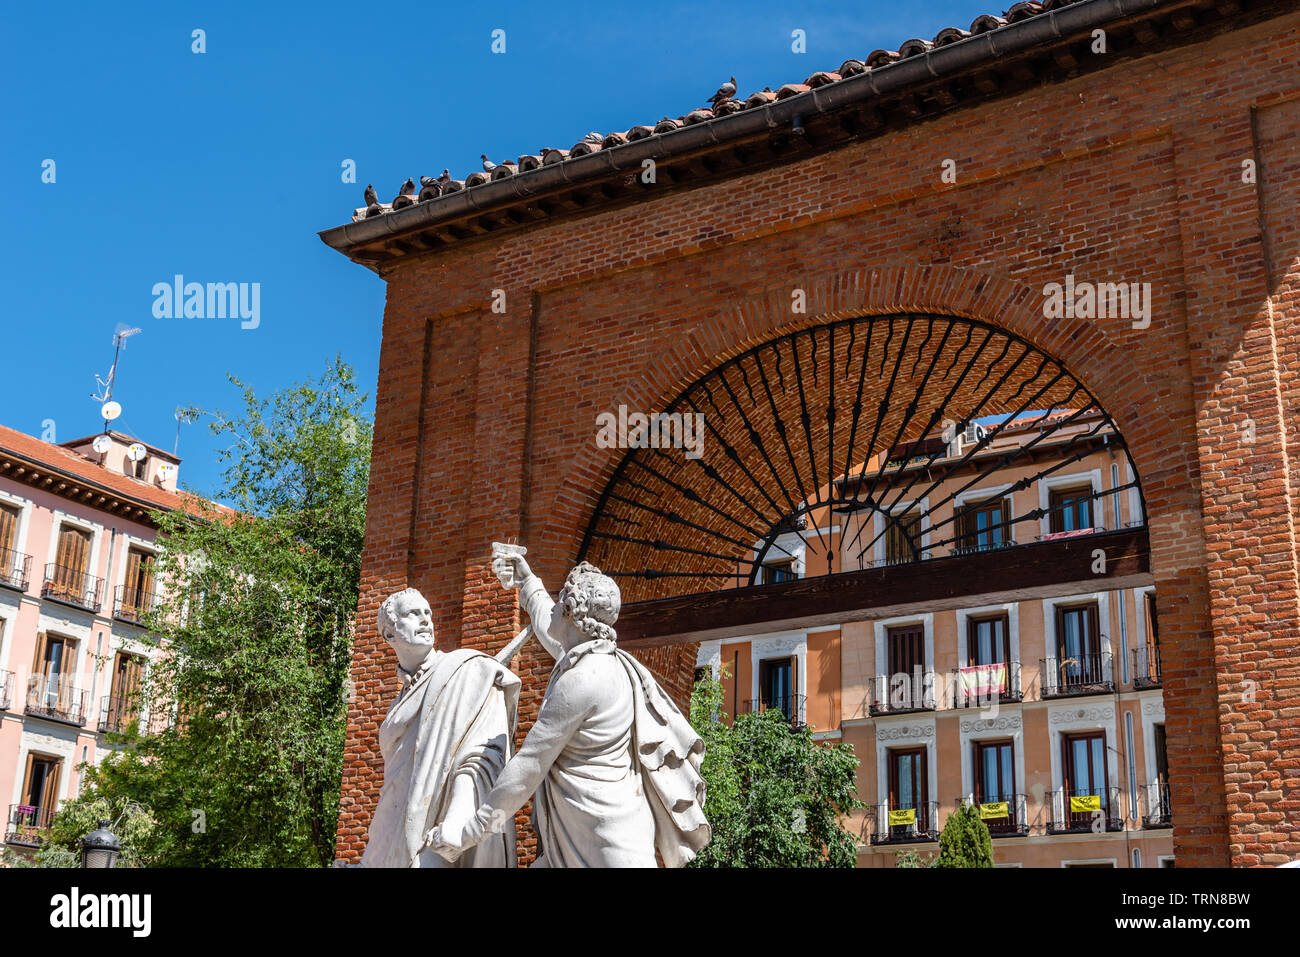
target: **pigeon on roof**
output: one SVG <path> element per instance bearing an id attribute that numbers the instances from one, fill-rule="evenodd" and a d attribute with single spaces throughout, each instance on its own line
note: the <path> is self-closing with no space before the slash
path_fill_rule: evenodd
<path id="1" fill-rule="evenodd" d="M 364 192 L 364 201 L 367 207 L 378 205 L 378 198 L 372 184 L 368 184 Z"/>
<path id="2" fill-rule="evenodd" d="M 715 106 L 719 103 L 733 97 L 737 90 L 735 77 L 733 75 L 728 82 L 723 84 L 709 100 L 710 104 Z"/>
<path id="3" fill-rule="evenodd" d="M 482 165 L 483 171 L 490 173 L 498 165 L 487 158 L 486 154 L 481 154 Z"/>
<path id="4" fill-rule="evenodd" d="M 451 177 L 448 169 L 445 168 L 438 178 L 437 182 L 440 184 L 444 184 L 450 181 Z"/>
<path id="5" fill-rule="evenodd" d="M 399 196 L 407 196 L 415 194 L 415 185 L 413 179 L 409 178 L 404 182 L 399 191 Z"/>
<path id="6" fill-rule="evenodd" d="M 437 184 L 439 181 L 431 177 L 421 175 L 420 180 L 422 187 L 429 187 Z"/>
<path id="7" fill-rule="evenodd" d="M 595 145 L 599 145 L 603 144 L 604 136 L 598 132 L 592 131 L 585 135 L 582 139 L 583 142 Z"/>

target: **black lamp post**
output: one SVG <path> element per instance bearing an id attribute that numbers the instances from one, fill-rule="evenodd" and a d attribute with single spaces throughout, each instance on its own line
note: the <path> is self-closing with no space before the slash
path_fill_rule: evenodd
<path id="1" fill-rule="evenodd" d="M 109 821 L 100 819 L 98 829 L 85 836 L 82 840 L 82 867 L 90 869 L 105 869 L 114 867 L 121 850 L 121 844 L 117 837 L 109 828 Z"/>

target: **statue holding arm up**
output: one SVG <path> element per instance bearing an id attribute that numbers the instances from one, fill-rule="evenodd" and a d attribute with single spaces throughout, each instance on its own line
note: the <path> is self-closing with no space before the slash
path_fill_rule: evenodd
<path id="1" fill-rule="evenodd" d="M 451 861 L 508 827 L 515 812 L 533 795 L 533 823 L 541 841 L 536 867 L 655 867 L 657 849 L 667 867 L 684 866 L 710 840 L 710 830 L 703 813 L 705 786 L 699 771 L 704 743 L 645 667 L 615 645 L 620 596 L 616 582 L 585 561 L 571 571 L 557 600 L 553 602 L 517 547 L 497 546 L 494 568 L 505 587 L 518 587 L 535 635 L 556 661 L 537 719 L 518 752 L 504 767 L 484 802 L 467 815 L 452 807 L 430 838 L 433 849 Z"/>

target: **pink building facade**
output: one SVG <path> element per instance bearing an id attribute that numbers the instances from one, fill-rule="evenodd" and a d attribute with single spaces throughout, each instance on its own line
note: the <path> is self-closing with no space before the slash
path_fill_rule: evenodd
<path id="1" fill-rule="evenodd" d="M 156 602 L 154 526 L 150 512 L 184 507 L 176 485 L 179 458 L 114 431 L 96 441 L 95 435 L 57 446 L 0 426 L 0 807 L 5 845 L 12 849 L 35 849 L 56 809 L 81 792 L 84 765 L 97 763 L 112 746 L 111 735 L 137 722 L 155 722 L 166 717 L 146 714 L 138 693 L 157 651 L 146 639 L 143 623 Z"/>

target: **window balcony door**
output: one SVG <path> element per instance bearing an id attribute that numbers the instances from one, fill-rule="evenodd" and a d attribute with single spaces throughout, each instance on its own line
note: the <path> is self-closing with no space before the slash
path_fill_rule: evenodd
<path id="1" fill-rule="evenodd" d="M 763 710 L 774 708 L 780 710 L 789 718 L 795 718 L 794 704 L 795 658 L 790 658 L 764 660 L 760 662 L 760 703 Z"/>
<path id="2" fill-rule="evenodd" d="M 1018 823 L 1016 819 L 1015 776 L 1013 742 L 1007 740 L 991 742 L 975 742 L 974 747 L 975 771 L 975 801 L 981 817 L 992 832 L 1014 830 Z"/>
<path id="3" fill-rule="evenodd" d="M 892 750 L 888 751 L 889 809 L 891 816 L 889 831 L 891 837 L 903 837 L 929 830 L 930 824 L 926 819 L 929 806 L 927 766 L 927 753 L 924 747 Z M 893 815 L 900 814 L 906 817 L 910 810 L 912 819 L 908 822 L 892 823 Z"/>
<path id="4" fill-rule="evenodd" d="M 1102 683 L 1107 679 L 1103 666 L 1102 642 L 1098 624 L 1098 608 L 1096 603 L 1072 607 L 1058 607 L 1056 643 L 1060 685 L 1068 688 Z"/>
<path id="5" fill-rule="evenodd" d="M 1065 820 L 1070 828 L 1087 828 L 1091 825 L 1095 811 L 1099 809 L 1107 820 L 1112 816 L 1108 803 L 1109 797 L 1105 732 L 1063 735 L 1063 767 L 1065 778 L 1063 795 Z"/>

